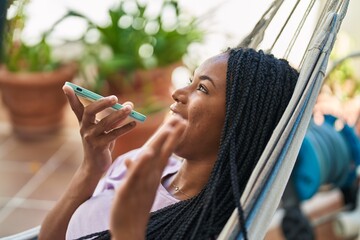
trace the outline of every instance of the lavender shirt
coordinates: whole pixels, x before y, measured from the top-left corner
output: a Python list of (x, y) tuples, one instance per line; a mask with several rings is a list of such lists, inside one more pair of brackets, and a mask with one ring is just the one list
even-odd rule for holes
[[(136, 159), (137, 154), (142, 150), (138, 149), (129, 152), (116, 159), (104, 177), (100, 181), (96, 188), (92, 197), (81, 205), (77, 209), (72, 216), (67, 229), (66, 235), (66, 239), (74, 239), (93, 233), (103, 231), (109, 229), (109, 219), (112, 201), (116, 190), (121, 184), (123, 182), (126, 172), (126, 168), (124, 162), (125, 159)], [(175, 203), (179, 201), (170, 194), (162, 184), (160, 184), (151, 211), (155, 211), (159, 209)], [(168, 164), (163, 173), (162, 177), (177, 172), (181, 164), (181, 163), (176, 157), (171, 157)]]

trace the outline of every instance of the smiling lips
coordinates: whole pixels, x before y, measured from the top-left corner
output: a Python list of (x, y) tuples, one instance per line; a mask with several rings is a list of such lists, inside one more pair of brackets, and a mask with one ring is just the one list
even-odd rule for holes
[(170, 106), (170, 110), (172, 115), (177, 115), (184, 119), (185, 119), (184, 116), (182, 116), (176, 108), (175, 105), (177, 104), (175, 103)]

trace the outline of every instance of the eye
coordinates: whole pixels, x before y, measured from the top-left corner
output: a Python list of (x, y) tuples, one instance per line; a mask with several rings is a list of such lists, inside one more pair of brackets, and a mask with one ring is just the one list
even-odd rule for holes
[(191, 78), (189, 78), (188, 85), (192, 85), (191, 84), (193, 81), (193, 79)]
[(197, 89), (198, 90), (204, 92), (206, 94), (208, 94), (208, 90), (207, 89), (204, 85), (200, 84), (199, 85)]

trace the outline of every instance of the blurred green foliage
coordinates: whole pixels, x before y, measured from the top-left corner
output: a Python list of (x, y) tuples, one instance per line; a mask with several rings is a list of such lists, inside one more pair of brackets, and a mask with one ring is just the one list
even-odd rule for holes
[(355, 63), (360, 61), (356, 61), (353, 57), (345, 60), (335, 68), (331, 71), (325, 80), (325, 83), (330, 87), (332, 91), (340, 100), (345, 101), (360, 95), (360, 79), (355, 70), (356, 66)]
[(47, 43), (46, 38), (48, 33), (42, 35), (41, 39), (35, 44), (30, 45), (22, 40), (22, 33), (26, 23), (27, 18), (26, 14), (26, 7), (30, 0), (14, 0), (8, 2), (8, 14), (4, 32), (5, 34), (4, 39), (2, 44), (4, 57), (4, 63), (9, 71), (18, 72), (24, 71), (28, 72), (47, 71), (53, 70), (59, 66), (59, 61), (54, 59), (52, 56), (52, 47)]
[[(150, 13), (149, 9), (153, 6), (151, 1), (123, 0), (118, 3), (120, 4), (108, 10), (109, 23), (104, 26), (95, 23), (86, 16), (78, 12), (71, 11), (63, 18), (72, 17), (79, 17), (87, 21), (88, 27), (82, 39), (86, 47), (83, 62), (87, 63), (92, 62), (97, 66), (98, 75), (95, 82), (94, 90), (99, 92), (105, 79), (110, 75), (117, 73), (122, 73), (130, 82), (131, 78), (126, 76), (130, 76), (135, 70), (142, 69), (150, 69), (164, 66), (181, 61), (183, 56), (187, 53), (190, 44), (196, 42), (202, 42), (205, 32), (200, 28), (196, 19), (181, 8), (176, 0), (163, 0), (159, 10), (155, 13)], [(95, 41), (92, 36), (99, 36)]]

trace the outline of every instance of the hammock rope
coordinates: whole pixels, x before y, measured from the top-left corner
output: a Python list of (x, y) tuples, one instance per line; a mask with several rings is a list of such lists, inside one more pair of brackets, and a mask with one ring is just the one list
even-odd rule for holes
[(250, 34), (241, 41), (237, 46), (237, 47), (241, 47), (254, 48), (254, 49), (258, 48), (259, 44), (263, 41), (265, 32), (284, 1), (285, 0), (274, 0), (272, 4), (270, 6), (265, 12), (255, 26)]
[(291, 11), (284, 24), (281, 28), (274, 41), (269, 50), (265, 51), (268, 53), (272, 52), (280, 37), (283, 33), (290, 20), (293, 16), (294, 13), (300, 2), (300, 0), (297, 0), (297, 1)]
[[(328, 8), (325, 12), (323, 19), (319, 19), (320, 23), (313, 39), (310, 39), (310, 44), (305, 54), (303, 64), (300, 70), (299, 80), (292, 98), (283, 116), (280, 121), (251, 176), (240, 201), (243, 207), (246, 225), (249, 239), (263, 239), (273, 216), (278, 206), (294, 165), (302, 142), (312, 115), (312, 110), (321, 87), (325, 75), (330, 53), (335, 42), (337, 33), (345, 16), (349, 4), (349, 0), (340, 1), (334, 0), (325, 6)], [(237, 212), (236, 208), (233, 213), (218, 239), (243, 239), (238, 224)]]
[(312, 10), (315, 3), (315, 0), (311, 0), (311, 1), (306, 10), (303, 17), (300, 22), (289, 44), (283, 57), (286, 59), (289, 57), (290, 53), (292, 50), (296, 41), (298, 38), (301, 31), (302, 30), (306, 20), (307, 20), (311, 10)]

